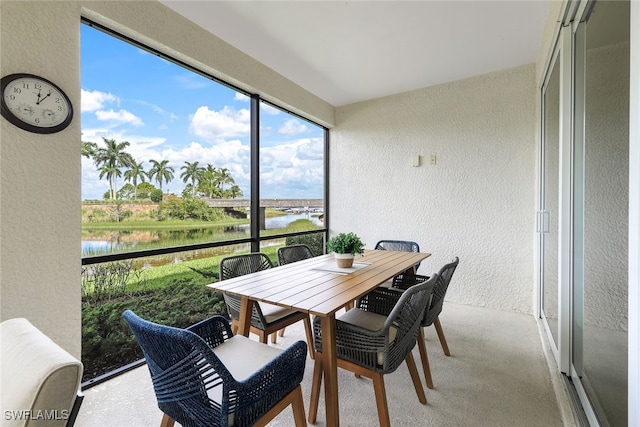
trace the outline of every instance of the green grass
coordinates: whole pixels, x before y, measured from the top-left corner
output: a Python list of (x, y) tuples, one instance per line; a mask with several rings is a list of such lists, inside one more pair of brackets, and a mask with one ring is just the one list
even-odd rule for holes
[[(130, 275), (124, 291), (110, 296), (106, 300), (95, 301), (90, 292), (83, 298), (82, 311), (82, 362), (84, 366), (83, 383), (142, 358), (142, 353), (132, 333), (122, 318), (122, 313), (129, 309), (146, 319), (158, 323), (183, 328), (187, 327), (213, 315), (226, 315), (226, 307), (221, 294), (206, 287), (207, 284), (218, 281), (218, 274), (220, 259), (231, 254), (228, 253), (201, 259), (179, 262), (141, 270), (137, 273)], [(277, 266), (277, 250), (281, 245), (298, 243), (300, 239), (309, 239), (308, 244), (313, 244), (313, 238), (306, 236), (299, 236), (284, 240), (281, 244), (260, 248)], [(235, 251), (233, 255), (242, 253)]]

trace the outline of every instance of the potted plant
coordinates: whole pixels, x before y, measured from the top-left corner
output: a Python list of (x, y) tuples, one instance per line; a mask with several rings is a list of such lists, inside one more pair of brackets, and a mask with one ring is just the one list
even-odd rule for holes
[(327, 242), (327, 250), (334, 253), (334, 254), (338, 267), (345, 268), (350, 268), (353, 264), (355, 254), (364, 254), (364, 244), (358, 236), (352, 232), (347, 233), (340, 233), (330, 238)]

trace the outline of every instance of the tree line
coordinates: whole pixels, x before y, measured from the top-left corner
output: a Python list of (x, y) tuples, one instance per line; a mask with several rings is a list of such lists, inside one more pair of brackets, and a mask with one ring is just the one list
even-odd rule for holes
[[(169, 165), (169, 160), (149, 160), (151, 167), (145, 170), (144, 161), (139, 162), (126, 150), (130, 145), (129, 141), (118, 142), (114, 139), (103, 138), (104, 147), (92, 142), (82, 142), (82, 155), (87, 158), (92, 159), (99, 173), (99, 178), (108, 180), (110, 190), (104, 194), (104, 199), (119, 200), (147, 198), (156, 199), (158, 194), (161, 202), (163, 193), (162, 186), (172, 181), (175, 176), (175, 168)], [(242, 191), (235, 183), (227, 168), (216, 168), (211, 163), (203, 167), (198, 161), (190, 162), (186, 161), (180, 168), (181, 172), (179, 176), (186, 185), (182, 193), (182, 198), (195, 198), (199, 196), (205, 196), (211, 198), (234, 198), (242, 196)], [(123, 178), (127, 183), (118, 189), (118, 178)], [(152, 185), (151, 181), (158, 183), (159, 189)]]

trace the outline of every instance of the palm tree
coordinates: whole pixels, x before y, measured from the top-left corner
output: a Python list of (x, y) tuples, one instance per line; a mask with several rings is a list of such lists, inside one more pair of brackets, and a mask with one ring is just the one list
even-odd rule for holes
[(112, 139), (103, 138), (106, 147), (100, 147), (93, 149), (93, 156), (94, 162), (100, 171), (100, 179), (104, 176), (108, 179), (110, 190), (109, 194), (111, 199), (115, 199), (115, 191), (117, 178), (121, 176), (120, 167), (131, 167), (135, 162), (132, 156), (123, 150), (131, 144), (126, 141), (119, 143)]
[(211, 164), (207, 164), (207, 166), (204, 170), (200, 179), (198, 187), (198, 190), (206, 194), (210, 198), (220, 197), (219, 181), (218, 176), (219, 178), (218, 170)]
[(169, 183), (173, 179), (174, 175), (174, 168), (167, 165), (169, 161), (167, 160), (163, 160), (159, 162), (155, 160), (150, 160), (150, 163), (154, 166), (148, 171), (148, 175), (150, 179), (155, 178), (159, 185), (159, 189), (162, 190), (162, 185), (163, 181)]
[(199, 182), (205, 170), (205, 168), (198, 166), (199, 162), (198, 161), (192, 162), (185, 161), (185, 165), (181, 167), (182, 172), (180, 176), (183, 180), (183, 182), (187, 183), (187, 181), (191, 180), (192, 197), (195, 197), (197, 187), (196, 182)]
[(97, 144), (93, 142), (88, 142), (82, 141), (82, 156), (89, 158), (90, 158), (94, 155), (97, 148)]
[(224, 194), (224, 184), (235, 184), (234, 180), (229, 173), (228, 169), (226, 168), (219, 168), (218, 171), (218, 179), (220, 187), (223, 191), (222, 191)]
[(134, 163), (129, 169), (125, 171), (124, 175), (124, 179), (131, 182), (134, 188), (134, 199), (138, 198), (137, 192), (138, 184), (138, 177), (143, 183), (148, 176), (143, 167), (143, 162), (138, 163), (134, 161)]
[(230, 198), (234, 199), (243, 195), (243, 193), (239, 186), (234, 184), (229, 188), (227, 192)]

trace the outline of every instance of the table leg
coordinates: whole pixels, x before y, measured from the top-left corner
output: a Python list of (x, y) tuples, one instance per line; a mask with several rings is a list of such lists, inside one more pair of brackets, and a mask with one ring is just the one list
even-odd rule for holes
[(322, 336), (322, 347), (323, 369), (325, 392), (326, 420), (326, 425), (338, 427), (339, 423), (338, 393), (337, 372), (336, 328), (336, 322), (335, 315), (324, 317), (321, 318)]
[(240, 335), (249, 336), (251, 321), (252, 313), (252, 309), (254, 301), (248, 298), (243, 297), (241, 301), (240, 315), (238, 333)]

